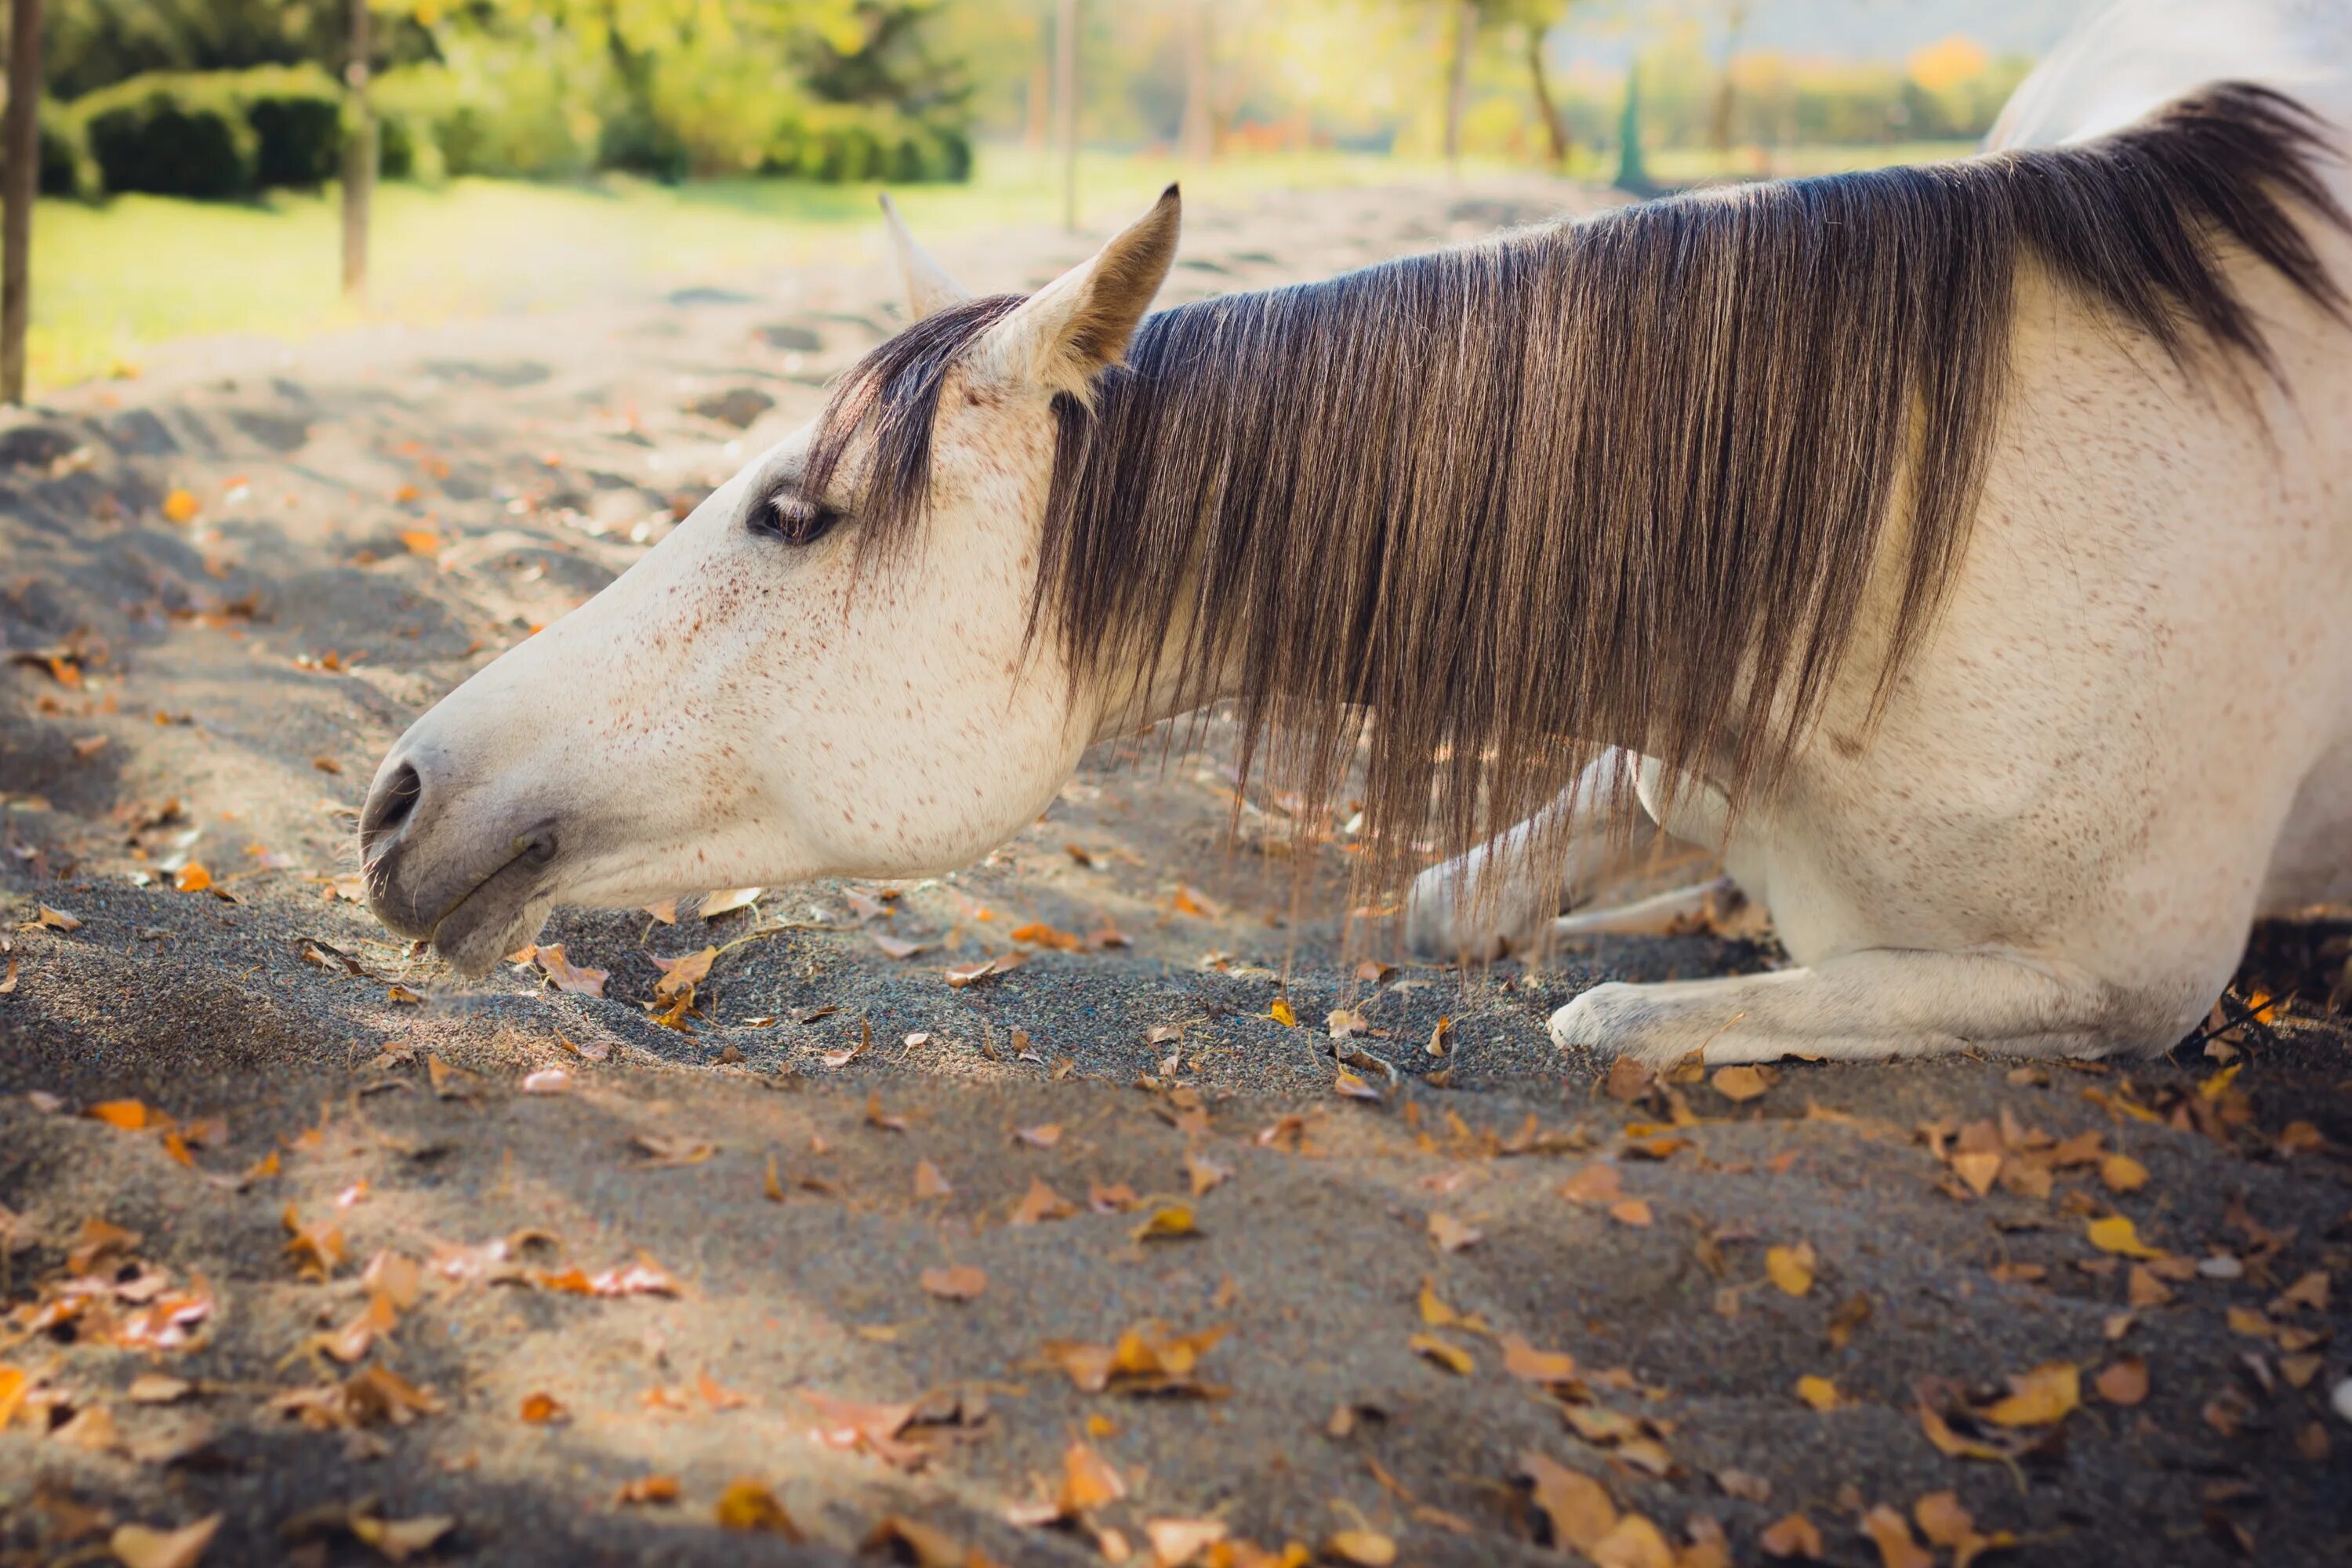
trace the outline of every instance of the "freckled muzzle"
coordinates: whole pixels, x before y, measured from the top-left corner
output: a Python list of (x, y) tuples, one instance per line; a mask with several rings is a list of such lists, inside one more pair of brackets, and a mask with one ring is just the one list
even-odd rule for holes
[(449, 783), (454, 771), (434, 749), (403, 741), (380, 768), (362, 813), (360, 837), (368, 906), (395, 934), (431, 941), (436, 950), (463, 973), (480, 973), (535, 935), (551, 903), (561, 845), (557, 823), (544, 816), (519, 820), (515, 811), (454, 810), (465, 793)]

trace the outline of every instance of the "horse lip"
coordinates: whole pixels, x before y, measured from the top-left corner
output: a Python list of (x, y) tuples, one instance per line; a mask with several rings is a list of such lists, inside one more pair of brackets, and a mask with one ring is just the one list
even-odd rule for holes
[[(442, 939), (446, 927), (487, 891), (505, 892), (510, 884), (523, 882), (514, 906), (518, 910), (527, 905), (540, 889), (535, 881), (555, 860), (560, 846), (551, 825), (541, 825), (511, 838), (509, 857), (463, 889), (431, 917), (397, 922), (384, 908), (395, 888), (386, 865), (395, 844), (365, 868), (373, 886), (371, 902), (379, 920), (399, 934), (427, 940), (446, 955), (447, 948)], [(515, 876), (519, 867), (529, 874), (528, 879)], [(418, 908), (412, 900), (410, 910)]]
[[(496, 869), (472, 885), (435, 920), (429, 938), (436, 951), (462, 972), (484, 973), (513, 944), (508, 938), (509, 929), (525, 923), (530, 909), (548, 889), (546, 872), (556, 858), (557, 847), (552, 831), (542, 829), (514, 839), (514, 853)], [(477, 941), (487, 931), (496, 939), (487, 943)]]

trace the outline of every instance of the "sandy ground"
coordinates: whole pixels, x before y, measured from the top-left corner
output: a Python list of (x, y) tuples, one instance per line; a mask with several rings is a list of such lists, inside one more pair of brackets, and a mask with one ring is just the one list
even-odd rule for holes
[[(2150, 1065), (2042, 1069), (1973, 1060), (1645, 1083), (1551, 1049), (1541, 1019), (1584, 984), (1769, 964), (1771, 949), (1697, 937), (1604, 943), (1541, 973), (1358, 969), (1346, 950), (1345, 834), (1318, 847), (1298, 898), (1280, 802), (1234, 803), (1217, 749), (1169, 762), (1146, 746), (1094, 755), (1044, 821), (971, 872), (915, 887), (788, 889), (723, 916), (561, 912), (545, 939), (609, 978), (590, 996), (520, 966), (461, 990), (350, 902), (353, 809), (379, 755), (412, 716), (496, 652), (594, 592), (890, 326), (879, 276), (856, 263), (557, 317), (187, 351), (139, 383), (80, 390), (1, 430), (0, 848), (0, 1563), (139, 1558), (121, 1525), (219, 1525), (204, 1561), (576, 1563), (1259, 1561), (1601, 1563), (1958, 1563), (1992, 1547), (2033, 1564), (2352, 1561), (2352, 1426), (2328, 1409), (2352, 1323), (2352, 1056), (2324, 1003), (2345, 960), (2344, 925), (2268, 932), (2232, 1005), (2293, 992), (2286, 1006)], [(1572, 191), (1311, 193), (1193, 217), (1177, 286), (1189, 294), (1308, 276), (1574, 205)], [(1078, 256), (1073, 240), (1023, 232), (948, 257), (980, 288), (1028, 286)], [(1325, 1020), (1360, 1012), (1360, 1047), (1405, 1068), (1399, 1089), (1341, 1078)], [(656, 1018), (657, 962), (719, 948), (677, 1028)], [(956, 988), (949, 969), (1025, 952), (1019, 968)]]

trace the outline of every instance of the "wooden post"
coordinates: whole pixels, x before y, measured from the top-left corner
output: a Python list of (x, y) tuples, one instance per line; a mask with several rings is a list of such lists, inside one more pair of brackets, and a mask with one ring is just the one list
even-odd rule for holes
[(1456, 0), (1454, 47), (1449, 83), (1444, 133), (1444, 156), (1452, 171), (1458, 177), (1463, 150), (1464, 123), (1467, 106), (1471, 58), (1475, 38), (1477, 14), (1474, 0)]
[(6, 109), (0, 137), (5, 158), (5, 187), (0, 187), (0, 399), (21, 406), (26, 395), (26, 344), (30, 300), (30, 240), (39, 178), (38, 109), (41, 93), (42, 0), (11, 0)]
[(1186, 94), (1180, 135), (1182, 155), (1188, 163), (1203, 166), (1213, 159), (1215, 141), (1212, 102), (1211, 0), (1191, 0), (1183, 20), (1186, 70)]
[(370, 214), (379, 160), (377, 129), (369, 97), (372, 47), (369, 0), (349, 0), (350, 55), (344, 76), (350, 91), (350, 117), (342, 155), (341, 187), (342, 247), (342, 289), (348, 300), (363, 305), (367, 294)]
[(1079, 61), (1079, 33), (1082, 24), (1082, 0), (1059, 0), (1056, 30), (1055, 81), (1059, 149), (1062, 160), (1063, 215), (1066, 228), (1074, 234), (1078, 230), (1077, 189)]

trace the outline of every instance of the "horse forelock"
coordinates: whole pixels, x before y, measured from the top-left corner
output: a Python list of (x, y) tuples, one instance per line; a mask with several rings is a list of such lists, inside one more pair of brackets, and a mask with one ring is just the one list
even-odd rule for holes
[[(2021, 262), (2195, 368), (2215, 349), (2271, 369), (2263, 333), (2224, 268), (2232, 246), (2340, 316), (2346, 300), (2294, 216), (2296, 206), (2348, 226), (2315, 169), (2326, 148), (2306, 110), (2263, 88), (2219, 86), (2102, 142), (1678, 197), (1376, 266), (1326, 281), (1196, 301), (1150, 316), (1087, 405), (1057, 397), (1055, 456), (1032, 610), (1034, 631), (1058, 640), (1073, 674), (1156, 689), (1171, 659), (1179, 708), (1230, 695), (1243, 738), (1242, 774), (1261, 769), (1318, 807), (1362, 768), (1369, 875), (1390, 881), (1425, 834), (1458, 850), (1519, 819), (1565, 787), (1597, 745), (1622, 743), (1711, 780), (1737, 808), (1783, 770), (1850, 647), (1874, 572), (1894, 590), (1878, 688), (1883, 699), (1933, 617), (1963, 551), (1996, 433)], [(875, 441), (858, 521), (884, 549), (921, 524), (939, 394), (960, 353), (1017, 301), (997, 297), (931, 316), (876, 351), (836, 392), (816, 447), (828, 469), (862, 431)]]

